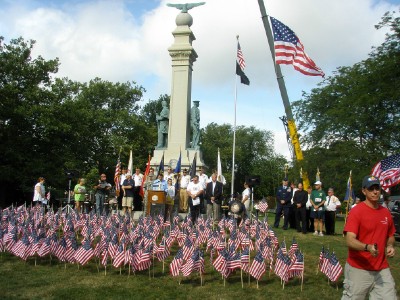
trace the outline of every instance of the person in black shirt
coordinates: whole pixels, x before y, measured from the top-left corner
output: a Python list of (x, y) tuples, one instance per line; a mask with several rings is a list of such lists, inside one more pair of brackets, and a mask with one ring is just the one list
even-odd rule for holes
[[(298, 232), (303, 232), (301, 233), (305, 234), (307, 233), (306, 212), (306, 205), (308, 198), (308, 194), (307, 192), (303, 190), (303, 185), (304, 184), (300, 183), (298, 185), (298, 189), (295, 193), (293, 198), (293, 202), (295, 206), (295, 210), (296, 228)], [(300, 220), (302, 224), (300, 228)]]

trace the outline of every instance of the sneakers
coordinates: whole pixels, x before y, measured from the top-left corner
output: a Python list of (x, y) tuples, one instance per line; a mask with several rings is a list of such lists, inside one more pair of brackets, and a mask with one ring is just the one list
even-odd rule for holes
[(320, 231), (319, 236), (323, 236), (325, 235), (321, 232)]
[(318, 236), (318, 231), (316, 231), (312, 234), (315, 236)]

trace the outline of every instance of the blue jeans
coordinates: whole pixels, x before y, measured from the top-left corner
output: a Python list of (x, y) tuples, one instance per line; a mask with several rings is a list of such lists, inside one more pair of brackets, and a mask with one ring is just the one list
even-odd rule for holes
[(95, 194), (96, 202), (96, 212), (99, 214), (97, 215), (102, 215), (103, 211), (105, 196), (106, 195), (101, 193), (97, 193)]

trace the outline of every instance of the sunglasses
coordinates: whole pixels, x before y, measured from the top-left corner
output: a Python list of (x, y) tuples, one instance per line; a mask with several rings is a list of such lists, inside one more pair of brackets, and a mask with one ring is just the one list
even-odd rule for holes
[(366, 189), (369, 191), (380, 191), (381, 188), (379, 186), (373, 185), (375, 186), (372, 186)]

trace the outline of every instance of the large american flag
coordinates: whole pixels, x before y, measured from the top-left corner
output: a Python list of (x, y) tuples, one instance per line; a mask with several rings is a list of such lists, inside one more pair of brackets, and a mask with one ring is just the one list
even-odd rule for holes
[(377, 163), (373, 168), (370, 174), (380, 179), (381, 185), (383, 189), (387, 190), (391, 187), (397, 185), (400, 181), (400, 154), (395, 154), (384, 159)]
[(324, 77), (326, 75), (324, 73), (305, 52), (303, 44), (301, 42), (294, 32), (288, 27), (276, 19), (270, 16), (274, 38), (275, 58), (275, 64), (292, 64), (295, 69), (300, 72), (306, 75), (313, 76), (320, 76)]

